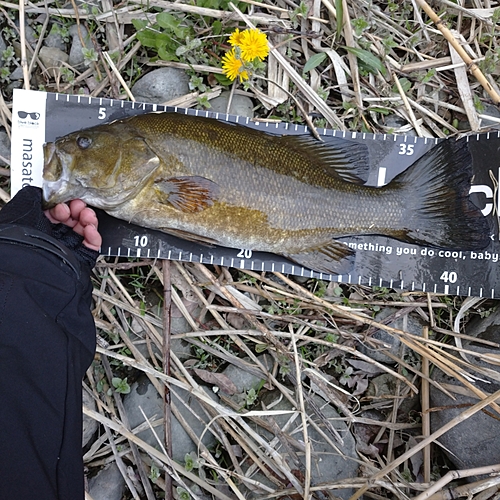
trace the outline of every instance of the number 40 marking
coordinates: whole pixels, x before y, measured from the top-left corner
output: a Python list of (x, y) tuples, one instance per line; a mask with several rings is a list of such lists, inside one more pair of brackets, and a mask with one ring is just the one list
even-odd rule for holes
[(440, 277), (440, 280), (444, 281), (446, 283), (456, 283), (456, 282), (458, 278), (457, 273), (453, 271), (452, 272), (444, 271)]

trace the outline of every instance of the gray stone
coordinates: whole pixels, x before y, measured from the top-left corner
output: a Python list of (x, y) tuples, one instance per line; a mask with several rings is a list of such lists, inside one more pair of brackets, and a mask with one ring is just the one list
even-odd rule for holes
[(227, 113), (240, 116), (252, 118), (254, 117), (253, 107), (254, 107), (253, 101), (249, 97), (234, 93), (229, 111), (227, 111), (227, 105), (229, 101), (230, 93), (229, 91), (224, 91), (217, 97), (210, 101), (211, 106), (210, 111), (222, 113)]
[(20, 80), (16, 80), (11, 82), (6, 86), (5, 91), (6, 93), (10, 95), (13, 91), (15, 89), (20, 88), (23, 86), (23, 82)]
[[(96, 420), (84, 414), (83, 417), (83, 427), (82, 442), (82, 446), (85, 447), (88, 443), (97, 430), (98, 424)], [(86, 390), (83, 390), (83, 405), (92, 410), (97, 411), (95, 400), (88, 394)]]
[[(134, 428), (145, 422), (140, 407), (153, 425), (156, 433), (163, 443), (164, 437), (163, 425), (154, 426), (154, 421), (162, 419), (163, 415), (163, 401), (154, 387), (147, 378), (143, 377), (133, 384), (130, 392), (124, 399), (124, 405), (131, 427)], [(195, 434), (200, 437), (206, 429), (206, 425), (209, 421), (198, 401), (186, 391), (172, 386), (171, 391), (172, 401)], [(197, 445), (192, 440), (176, 418), (172, 415), (173, 458), (180, 463), (184, 463), (185, 455), (193, 451), (197, 452)], [(154, 447), (158, 447), (158, 442), (149, 428), (137, 434), (139, 438), (145, 441)], [(208, 429), (204, 434), (202, 443), (209, 448), (215, 445), (215, 438)], [(213, 399), (217, 401), (217, 396), (207, 389), (205, 392)], [(191, 412), (184, 404), (185, 402), (191, 410)], [(198, 416), (204, 423), (200, 422)]]
[[(500, 112), (497, 107), (489, 104), (487, 104), (484, 111), (481, 114), (493, 117), (493, 118), (500, 119)], [(500, 122), (498, 121), (488, 120), (487, 118), (483, 118), (480, 123), (481, 127), (485, 127), (498, 128), (500, 127)]]
[[(83, 48), (89, 49), (93, 49), (93, 45), (89, 34), (86, 28), (82, 25), (79, 26), (75, 24), (69, 28), (69, 33), (72, 38), (72, 42), (70, 50), (69, 59), (69, 63), (72, 67), (76, 68), (80, 68), (84, 66), (84, 59)], [(84, 44), (81, 43), (83, 39)]]
[[(183, 339), (171, 339), (171, 349), (179, 359), (183, 361), (191, 357), (191, 344)], [(184, 317), (177, 317), (171, 316), (171, 333), (175, 334), (191, 332), (192, 328)], [(134, 334), (141, 338), (145, 338), (145, 333), (140, 323), (134, 318), (131, 324), (131, 329), (133, 330)], [(151, 355), (146, 342), (137, 342), (136, 346), (143, 356), (149, 359)], [(152, 345), (152, 351), (161, 359), (162, 353), (153, 342)], [(159, 330), (160, 335), (163, 335), (163, 329)]]
[[(388, 406), (392, 408), (392, 399), (396, 393), (396, 389), (398, 381), (394, 376), (388, 373), (384, 373), (373, 378), (370, 382), (366, 391), (366, 396), (378, 401), (388, 401)], [(408, 414), (417, 408), (419, 401), (419, 396), (415, 394), (413, 395), (409, 394), (400, 400), (400, 404), (398, 408), (399, 413)], [(405, 384), (401, 383), (401, 393)]]
[[(459, 469), (464, 469), (480, 467), (496, 464), (500, 461), (500, 421), (484, 412), (480, 411), (469, 418), (455, 426), (439, 438), (445, 452), (452, 463)], [(477, 403), (478, 399), (460, 394), (454, 394), (455, 400), (449, 397), (431, 384), (430, 391), (431, 406), (440, 408), (440, 411), (431, 413), (431, 433), (436, 431), (463, 412), (468, 407)], [(433, 378), (436, 382), (462, 387), (455, 378), (449, 377), (439, 370), (435, 370)], [(492, 393), (500, 389), (500, 381), (489, 380), (493, 383), (486, 383), (476, 380), (475, 385), (488, 393)], [(496, 371), (500, 379), (500, 367), (489, 364), (472, 355), (467, 355), (470, 362), (474, 365), (485, 367)], [(498, 357), (498, 349), (468, 345), (467, 348), (479, 353), (489, 353)], [(483, 374), (481, 378), (487, 378)]]
[[(313, 401), (321, 410), (323, 415), (342, 437), (343, 444), (339, 443), (329, 432), (319, 418), (306, 403), (306, 411), (313, 420), (338, 448), (340, 453), (331, 446), (320, 433), (310, 426), (308, 428), (308, 434), (312, 447), (311, 484), (316, 485), (351, 478), (358, 477), (358, 459), (355, 440), (347, 426), (333, 407), (318, 396), (313, 396)], [(301, 464), (295, 463), (286, 449), (279, 444), (275, 444), (275, 449), (280, 452), (292, 470), (299, 468), (304, 472), (305, 462), (303, 451), (295, 448), (290, 441), (289, 445), (298, 455)], [(296, 418), (292, 425), (284, 432), (295, 440), (302, 442), (302, 431), (297, 429), (301, 424), (301, 418)], [(251, 477), (275, 490), (276, 486), (267, 477), (259, 472)], [(273, 406), (272, 410), (292, 410), (292, 405), (288, 400), (282, 399), (279, 403)], [(335, 496), (346, 500), (354, 493), (351, 488), (335, 490)], [(291, 414), (273, 416), (278, 426), (282, 429), (290, 418)], [(274, 439), (273, 435), (264, 429), (257, 427), (257, 431), (262, 437), (270, 442)], [(257, 489), (252, 491), (248, 498), (257, 499), (262, 497), (266, 492)], [(269, 404), (280, 397), (280, 393), (275, 392), (267, 395), (264, 399)], [(279, 441), (284, 440), (280, 436)]]
[[(373, 347), (367, 343), (360, 343), (358, 347), (361, 352), (369, 356), (379, 362), (389, 364), (395, 364), (396, 362), (388, 356), (384, 354), (384, 351), (389, 352), (395, 356), (399, 356), (401, 345), (399, 338), (395, 335), (392, 335), (383, 330), (376, 330), (371, 337), (379, 342), (391, 346), (387, 349), (381, 343), (379, 348)], [(394, 328), (406, 331), (415, 335), (421, 336), (422, 332), (422, 324), (419, 319), (410, 313), (405, 315), (390, 322), (388, 325)], [(385, 307), (376, 315), (375, 320), (378, 322), (382, 322), (391, 315), (401, 310), (398, 308)]]
[[(34, 30), (31, 26), (27, 25), (25, 25), (25, 37), (27, 42), (34, 48), (35, 48), (38, 41), (38, 38)], [(16, 24), (18, 24), (17, 21)]]
[[(261, 384), (264, 379), (264, 376), (260, 377), (253, 374), (233, 364), (230, 364), (221, 372), (225, 375), (234, 383), (239, 393), (242, 393), (251, 389), (259, 389)], [(273, 365), (272, 357), (268, 354), (265, 354), (258, 357), (259, 361), (271, 372)], [(243, 360), (253, 365), (253, 363), (248, 357)]]
[(115, 462), (113, 462), (100, 471), (99, 470), (98, 474), (89, 480), (89, 494), (93, 500), (121, 500), (125, 487), (125, 481)]
[(500, 310), (495, 310), (486, 317), (483, 318), (479, 317), (472, 319), (467, 325), (467, 334), (474, 337), (493, 342), (500, 343)]
[(182, 96), (190, 92), (189, 85), (189, 78), (185, 71), (175, 68), (166, 67), (154, 70), (141, 77), (134, 85), (131, 90), (137, 101), (152, 103), (163, 103), (175, 98)]
[(24, 77), (23, 70), (21, 66), (17, 66), (11, 73), (10, 75), (10, 79), (11, 81), (18, 80), (22, 80)]
[(58, 75), (60, 67), (65, 63), (69, 62), (69, 57), (66, 53), (59, 49), (54, 47), (48, 47), (42, 46), (40, 50), (39, 55), (41, 61), (51, 75), (56, 76)]
[(59, 49), (63, 51), (66, 51), (67, 47), (67, 45), (61, 34), (54, 32), (51, 31), (46, 37), (43, 43), (44, 46), (49, 47), (54, 47)]
[[(439, 438), (450, 461), (459, 469), (480, 467), (495, 464), (500, 461), (500, 421), (484, 412), (480, 411), (451, 429)], [(431, 432), (434, 432), (464, 411), (465, 408), (477, 403), (479, 399), (452, 392), (456, 399), (452, 399), (438, 389), (431, 385), (430, 390), (430, 398), (432, 407), (440, 407), (440, 412), (431, 412)], [(473, 337), (494, 342), (500, 342), (500, 311), (494, 311), (487, 317), (474, 319), (467, 326), (465, 334)], [(473, 355), (467, 354), (468, 361), (474, 366), (492, 371), (488, 375), (475, 373), (484, 380), (474, 381), (475, 385), (486, 393), (490, 394), (500, 389), (500, 367), (489, 363)], [(472, 342), (464, 342), (464, 348), (482, 354), (489, 354), (498, 357), (498, 348)], [(437, 369), (433, 378), (436, 382), (464, 388), (455, 378), (449, 377)]]
[[(237, 389), (236, 393), (229, 396), (238, 406), (245, 406), (247, 403), (247, 391), (253, 389), (257, 392), (266, 380), (264, 376), (258, 376), (245, 370), (239, 366), (230, 364), (221, 372), (233, 382)], [(269, 354), (265, 354), (258, 357), (259, 361), (270, 371), (272, 371), (273, 363), (273, 359)], [(247, 362), (253, 366), (255, 365), (249, 358), (245, 358), (243, 361)]]
[[(7, 134), (4, 130), (0, 130), (0, 155), (4, 158), (10, 163), (11, 143), (9, 138)], [(0, 165), (2, 166), (6, 166), (7, 164), (0, 159)]]
[(6, 44), (0, 32), (0, 68), (3, 66), (4, 62), (2, 58), (3, 51), (7, 49)]

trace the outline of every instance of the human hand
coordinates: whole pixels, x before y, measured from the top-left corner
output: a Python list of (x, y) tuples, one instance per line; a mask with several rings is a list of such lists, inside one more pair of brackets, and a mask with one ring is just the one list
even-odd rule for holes
[(98, 220), (94, 211), (90, 208), (86, 206), (85, 202), (79, 199), (74, 199), (69, 204), (63, 203), (59, 204), (52, 208), (44, 212), (46, 217), (54, 224), (61, 223), (71, 228), (78, 234), (84, 238), (83, 245), (92, 250), (98, 251), (102, 243), (102, 238), (98, 230)]

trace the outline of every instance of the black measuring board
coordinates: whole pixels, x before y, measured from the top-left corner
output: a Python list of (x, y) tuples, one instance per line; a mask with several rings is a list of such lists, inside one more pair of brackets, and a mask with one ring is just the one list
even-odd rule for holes
[[(494, 131), (467, 137), (473, 161), (474, 175), (470, 198), (492, 222), (491, 244), (484, 250), (473, 252), (456, 249), (450, 250), (407, 244), (391, 238), (378, 236), (356, 236), (338, 239), (356, 251), (355, 263), (350, 274), (338, 275), (320, 273), (302, 267), (277, 255), (245, 249), (210, 247), (181, 239), (165, 233), (144, 228), (118, 220), (99, 210), (99, 223), (103, 237), (102, 254), (108, 256), (169, 259), (227, 266), (256, 271), (272, 271), (345, 283), (394, 288), (403, 291), (416, 291), (495, 298), (500, 298), (500, 274), (498, 270), (500, 254), (497, 208), (500, 204), (500, 194), (496, 186), (500, 175), (500, 132)], [(41, 173), (28, 175), (23, 155), (29, 140), (33, 151), (32, 171), (42, 168), (37, 153), (43, 158), (39, 145), (78, 130), (138, 114), (167, 111), (214, 118), (262, 130), (270, 134), (289, 135), (311, 134), (306, 126), (284, 123), (259, 122), (236, 116), (197, 110), (167, 107), (160, 105), (75, 95), (58, 94), (15, 90), (13, 114), (13, 142), (12, 163), (14, 191), (27, 183), (40, 184)], [(335, 131), (328, 129), (318, 129), (319, 134), (326, 143), (334, 136), (365, 144), (368, 148), (369, 176), (366, 185), (382, 186), (404, 171), (438, 143), (438, 139), (398, 135)], [(37, 122), (15, 118), (19, 110), (41, 113)]]

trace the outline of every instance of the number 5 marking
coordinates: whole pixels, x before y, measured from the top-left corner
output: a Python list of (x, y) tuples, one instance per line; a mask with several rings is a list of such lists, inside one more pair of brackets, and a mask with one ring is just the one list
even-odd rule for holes
[(104, 120), (106, 117), (106, 108), (104, 107), (100, 107), (98, 113), (98, 119), (100, 120)]

